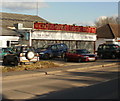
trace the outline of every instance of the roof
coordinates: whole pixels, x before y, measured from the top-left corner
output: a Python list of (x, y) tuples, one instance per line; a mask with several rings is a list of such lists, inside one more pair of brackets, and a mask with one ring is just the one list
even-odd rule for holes
[(102, 26), (98, 28), (97, 29), (97, 33), (96, 33), (98, 38), (100, 38), (113, 39), (119, 37), (120, 37), (120, 31), (118, 31), (118, 28), (120, 28), (120, 25), (118, 24), (107, 24)]
[(33, 23), (37, 21), (42, 22), (47, 22), (47, 23), (49, 22), (44, 19), (38, 16), (32, 15), (17, 14), (11, 13), (6, 13), (0, 12), (1, 17), (0, 15), (0, 21), (2, 21), (2, 23), (0, 23), (0, 28), (1, 26), (0, 31), (2, 30), (2, 35), (6, 36), (11, 35), (9, 36), (14, 36), (15, 35), (16, 36), (17, 35), (15, 31), (8, 28), (9, 27), (14, 27), (14, 24), (18, 23), (22, 23), (23, 25), (23, 27), (28, 28), (32, 28), (33, 27)]
[(119, 27), (120, 29), (120, 24), (109, 24), (113, 33), (115, 37), (120, 37), (120, 30)]

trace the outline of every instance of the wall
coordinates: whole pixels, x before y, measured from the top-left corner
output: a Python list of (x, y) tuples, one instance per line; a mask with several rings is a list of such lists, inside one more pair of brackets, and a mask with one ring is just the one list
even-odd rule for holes
[(94, 42), (90, 41), (68, 41), (70, 40), (66, 41), (60, 40), (62, 41), (58, 40), (60, 41), (56, 40), (32, 40), (32, 46), (34, 46), (36, 48), (40, 48), (47, 44), (61, 43), (65, 43), (68, 47), (70, 49), (85, 49), (89, 50), (89, 51), (94, 53)]
[(19, 37), (13, 36), (0, 36), (0, 47), (7, 47), (7, 41), (18, 41)]
[(103, 39), (105, 38), (100, 38), (96, 40), (96, 44), (95, 49), (97, 52), (97, 49), (100, 43), (101, 44), (105, 43), (107, 42)]

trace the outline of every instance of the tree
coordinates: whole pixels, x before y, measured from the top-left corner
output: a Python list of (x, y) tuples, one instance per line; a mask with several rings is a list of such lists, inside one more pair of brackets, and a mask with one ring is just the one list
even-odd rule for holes
[(95, 26), (98, 27), (100, 27), (106, 24), (112, 23), (113, 24), (120, 24), (120, 18), (115, 16), (109, 17), (103, 16), (99, 18), (95, 21)]

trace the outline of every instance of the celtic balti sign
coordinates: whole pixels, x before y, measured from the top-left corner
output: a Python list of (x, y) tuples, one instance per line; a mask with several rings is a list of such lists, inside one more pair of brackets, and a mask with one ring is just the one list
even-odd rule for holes
[(88, 27), (78, 26), (73, 25), (59, 24), (55, 24), (49, 23), (35, 22), (34, 25), (34, 29), (42, 30), (46, 30), (59, 31), (73, 32), (78, 32), (91, 33), (96, 33), (96, 28), (95, 27), (91, 27), (87, 26)]

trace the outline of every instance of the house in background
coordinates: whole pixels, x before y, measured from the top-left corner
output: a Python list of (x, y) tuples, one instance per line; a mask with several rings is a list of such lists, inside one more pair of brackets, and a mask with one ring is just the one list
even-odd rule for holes
[[(24, 27), (30, 29), (28, 28), (33, 28), (33, 23), (37, 21), (40, 22), (49, 22), (45, 20), (38, 16), (28, 15), (21, 14), (7, 13), (0, 12), (0, 23), (1, 21), (0, 26), (0, 47), (10, 47), (10, 46), (19, 44), (19, 37), (20, 33), (23, 33), (25, 34), (26, 32), (25, 30), (25, 33), (23, 32), (19, 32), (19, 33), (17, 32), (15, 27), (14, 24), (19, 23), (21, 23), (18, 25), (24, 25)], [(15, 26), (18, 27), (20, 26)]]
[(3, 28), (0, 24), (0, 47), (9, 47), (14, 44), (18, 44), (19, 37), (16, 32), (7, 28)]
[(112, 43), (120, 45), (120, 31), (119, 27), (120, 29), (120, 25), (116, 24), (107, 24), (102, 26), (98, 28), (97, 29), (97, 34), (96, 32), (97, 36), (96, 45), (96, 51), (97, 49), (99, 45), (99, 44), (108, 43)]

